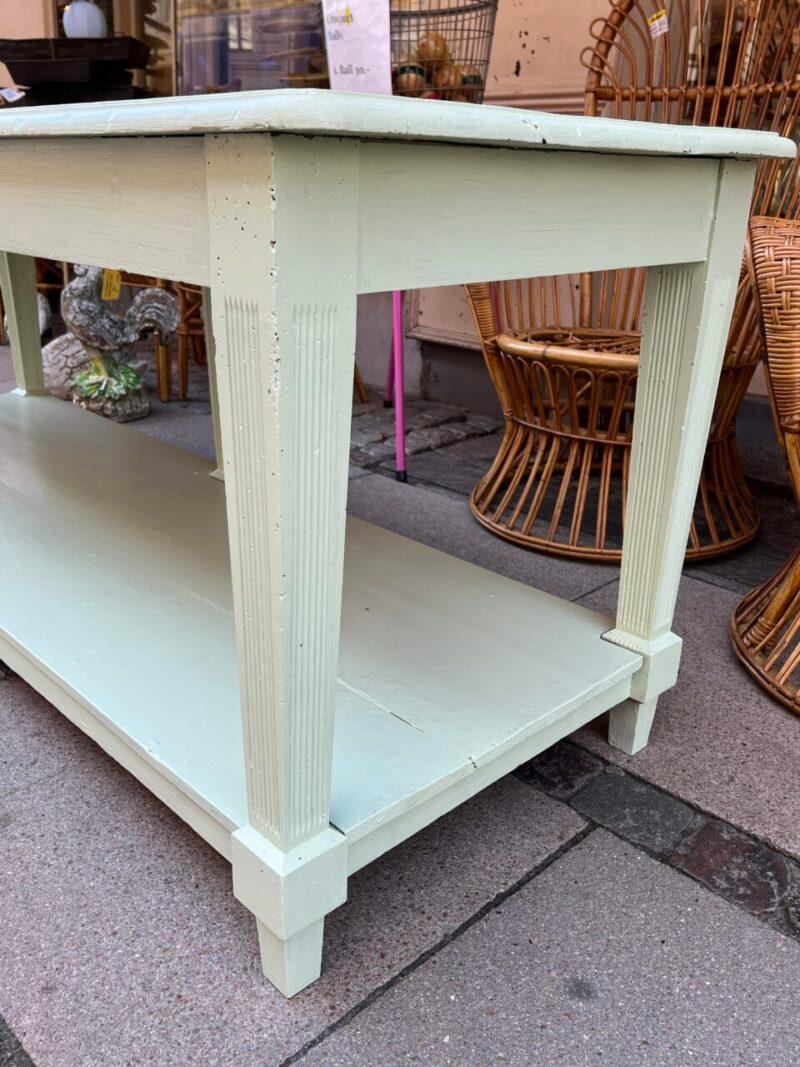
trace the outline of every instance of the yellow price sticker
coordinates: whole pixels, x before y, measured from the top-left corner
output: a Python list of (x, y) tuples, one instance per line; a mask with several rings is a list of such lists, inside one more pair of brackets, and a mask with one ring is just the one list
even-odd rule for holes
[(101, 296), (102, 301), (113, 301), (119, 298), (122, 283), (120, 270), (104, 269)]

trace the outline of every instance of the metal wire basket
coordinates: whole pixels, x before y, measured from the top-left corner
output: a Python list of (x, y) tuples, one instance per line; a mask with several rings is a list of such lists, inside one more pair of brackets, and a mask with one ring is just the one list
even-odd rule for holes
[(444, 99), (481, 103), (484, 97), (498, 0), (391, 0), (391, 41), (393, 90), (396, 94), (431, 99)]

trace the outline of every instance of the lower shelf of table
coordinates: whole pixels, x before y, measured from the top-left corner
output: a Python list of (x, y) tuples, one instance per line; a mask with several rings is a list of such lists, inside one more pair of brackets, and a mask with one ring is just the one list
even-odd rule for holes
[[(126, 427), (118, 427), (51, 398), (0, 396), (0, 656), (226, 856), (231, 831), (247, 821), (223, 484), (209, 477), (209, 463)], [(610, 620), (583, 607), (559, 600), (353, 518), (348, 523), (339, 679), (335, 719), (331, 822), (347, 836), (350, 870), (355, 870), (550, 744), (626, 697), (641, 658), (602, 639)]]

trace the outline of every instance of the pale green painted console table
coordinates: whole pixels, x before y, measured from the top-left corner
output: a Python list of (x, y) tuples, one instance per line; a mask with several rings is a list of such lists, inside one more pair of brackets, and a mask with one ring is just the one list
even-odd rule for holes
[[(756, 158), (793, 155), (794, 144), (771, 135), (626, 123), (434, 102), (295, 91), (9, 111), (0, 116), (0, 274), (9, 319), (18, 389), (0, 402), (0, 656), (232, 862), (234, 893), (257, 917), (264, 973), (289, 996), (319, 975), (324, 916), (346, 899), (347, 876), (561, 737), (611, 708), (611, 742), (631, 753), (645, 745), (658, 696), (675, 681), (681, 643), (670, 630), (683, 552), (737, 279)], [(613, 621), (345, 516), (357, 293), (646, 264), (650, 271), (619, 604)], [(224, 485), (198, 458), (39, 395), (43, 392), (32, 257), (38, 256), (126, 269), (201, 284), (212, 302)]]

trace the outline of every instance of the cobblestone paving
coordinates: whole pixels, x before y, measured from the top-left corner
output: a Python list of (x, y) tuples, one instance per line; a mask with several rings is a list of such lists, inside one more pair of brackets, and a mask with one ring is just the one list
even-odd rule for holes
[(792, 858), (723, 821), (709, 816), (661, 789), (593, 756), (568, 741), (562, 741), (516, 771), (516, 776), (550, 796), (566, 802), (591, 823), (603, 827), (704, 885), (707, 889), (787, 935), (800, 941), (800, 865)]
[[(407, 401), (405, 414), (406, 434), (406, 454), (411, 456), (434, 450), (472, 438), (494, 433), (500, 426), (499, 421), (489, 416), (473, 413), (458, 407), (421, 400)], [(362, 468), (375, 467), (394, 458), (396, 454), (395, 435), (395, 411), (384, 407), (381, 400), (354, 405), (351, 435), (351, 463)]]

